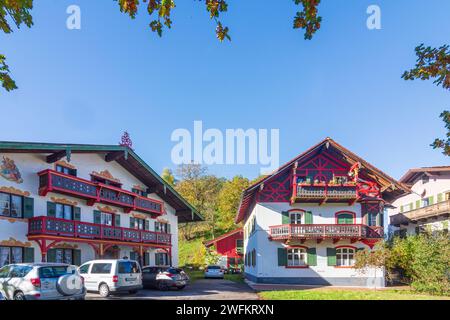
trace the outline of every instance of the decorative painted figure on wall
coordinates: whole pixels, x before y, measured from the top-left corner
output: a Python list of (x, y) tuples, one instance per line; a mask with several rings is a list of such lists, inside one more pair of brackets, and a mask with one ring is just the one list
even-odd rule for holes
[(0, 175), (6, 179), (12, 181), (19, 183), (22, 183), (23, 181), (21, 174), (14, 161), (14, 160), (11, 159), (7, 157), (3, 156), (3, 159), (0, 166)]

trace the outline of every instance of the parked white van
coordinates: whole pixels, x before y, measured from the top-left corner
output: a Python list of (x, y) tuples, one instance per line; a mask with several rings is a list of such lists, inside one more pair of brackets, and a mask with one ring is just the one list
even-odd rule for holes
[(115, 292), (122, 292), (127, 291), (132, 294), (143, 288), (142, 283), (142, 273), (138, 262), (133, 260), (123, 259), (107, 259), (103, 260), (93, 260), (85, 263), (79, 267), (79, 273), (84, 279), (84, 283), (87, 291), (93, 291), (98, 292), (102, 297), (106, 297)]

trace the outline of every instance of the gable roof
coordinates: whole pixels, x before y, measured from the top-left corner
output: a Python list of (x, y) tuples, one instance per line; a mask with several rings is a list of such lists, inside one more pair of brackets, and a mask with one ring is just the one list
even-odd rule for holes
[(191, 205), (171, 186), (166, 182), (146, 163), (131, 149), (127, 146), (113, 145), (72, 144), (48, 143), (24, 142), (16, 142), (0, 141), (0, 153), (47, 153), (51, 157), (59, 157), (69, 155), (72, 153), (105, 153), (105, 161), (115, 161), (123, 167), (143, 183), (147, 186), (149, 193), (155, 193), (175, 209), (179, 222), (203, 221), (202, 215)]
[(207, 247), (211, 246), (217, 242), (235, 234), (241, 232), (243, 232), (243, 228), (239, 228), (234, 230), (233, 230), (222, 235), (218, 237), (204, 243), (205, 246)]
[(406, 184), (411, 185), (413, 184), (424, 175), (433, 175), (438, 176), (442, 174), (450, 174), (450, 166), (434, 166), (432, 167), (427, 167), (415, 168), (408, 170), (405, 174), (399, 181)]
[(269, 181), (279, 174), (289, 169), (297, 162), (299, 162), (305, 159), (309, 156), (319, 152), (325, 148), (328, 149), (333, 148), (342, 155), (345, 161), (352, 165), (358, 162), (361, 164), (361, 170), (376, 180), (381, 186), (383, 191), (382, 192), (387, 200), (392, 201), (401, 196), (412, 191), (404, 184), (399, 182), (352, 152), (336, 142), (332, 138), (327, 137), (298, 156), (286, 163), (270, 174), (264, 177), (243, 191), (240, 204), (238, 210), (235, 220), (236, 223), (242, 221), (252, 205), (255, 203), (255, 197), (258, 189), (262, 187), (264, 183)]

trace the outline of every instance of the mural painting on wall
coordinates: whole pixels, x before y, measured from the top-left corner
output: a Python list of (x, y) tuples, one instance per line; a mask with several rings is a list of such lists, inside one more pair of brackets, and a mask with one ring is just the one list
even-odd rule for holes
[(6, 179), (10, 181), (13, 181), (18, 183), (22, 183), (23, 181), (21, 174), (14, 161), (14, 160), (11, 159), (7, 157), (3, 156), (3, 160), (1, 161), (0, 170), (0, 175)]

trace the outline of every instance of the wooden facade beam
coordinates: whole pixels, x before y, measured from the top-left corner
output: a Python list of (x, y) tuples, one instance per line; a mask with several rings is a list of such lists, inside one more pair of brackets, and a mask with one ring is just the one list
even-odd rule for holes
[(47, 155), (46, 162), (49, 163), (53, 163), (67, 156), (67, 150), (62, 150), (49, 155), (48, 157)]
[(105, 161), (107, 162), (111, 162), (116, 160), (120, 158), (125, 156), (125, 153), (122, 151), (116, 151), (114, 152), (110, 152), (105, 155)]

